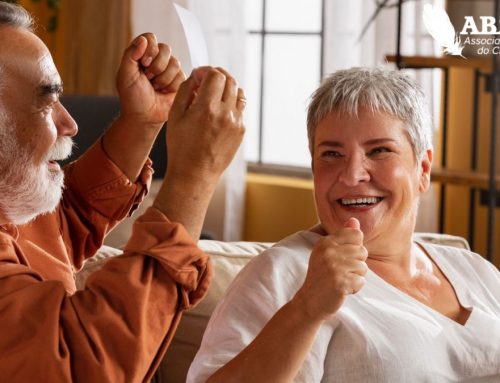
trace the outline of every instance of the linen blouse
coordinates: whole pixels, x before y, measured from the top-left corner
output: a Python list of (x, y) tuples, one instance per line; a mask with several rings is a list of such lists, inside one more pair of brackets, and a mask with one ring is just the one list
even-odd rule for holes
[[(367, 272), (365, 285), (357, 294), (348, 296), (341, 309), (321, 326), (312, 346), (294, 382), (305, 382), (500, 382), (500, 273), (494, 266), (477, 254), (457, 248), (420, 243), (450, 281), (462, 306), (472, 311), (464, 327), (394, 287), (371, 271)], [(311, 232), (302, 231), (287, 238), (251, 261), (237, 277), (214, 312), (208, 325), (199, 351), (188, 373), (188, 382), (203, 382), (250, 343), (281, 306), (288, 302), (302, 285), (306, 275), (309, 255), (319, 235)]]

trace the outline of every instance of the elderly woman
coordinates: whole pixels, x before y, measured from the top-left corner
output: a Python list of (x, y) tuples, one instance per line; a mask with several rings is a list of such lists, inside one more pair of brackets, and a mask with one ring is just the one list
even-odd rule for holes
[(308, 132), (314, 179), (316, 203), (320, 224), (311, 230), (299, 232), (285, 239), (255, 259), (241, 272), (212, 316), (199, 351), (188, 375), (189, 382), (325, 382), (437, 382), (460, 381), (500, 382), (500, 272), (479, 255), (461, 249), (416, 242), (412, 239), (420, 196), (429, 189), (432, 156), (431, 125), (423, 95), (413, 81), (399, 71), (356, 68), (337, 72), (327, 78), (313, 95), (308, 112)]

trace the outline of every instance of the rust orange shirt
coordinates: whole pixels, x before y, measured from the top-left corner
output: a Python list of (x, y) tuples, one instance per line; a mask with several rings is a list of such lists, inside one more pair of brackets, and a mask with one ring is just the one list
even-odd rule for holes
[(54, 213), (42, 216), (30, 224), (20, 227), (6, 225), (0, 228), (0, 380), (8, 382), (136, 382), (149, 381), (169, 344), (183, 311), (199, 301), (207, 290), (210, 278), (210, 269), (207, 255), (198, 249), (182, 225), (171, 222), (155, 208), (149, 208), (135, 223), (132, 236), (124, 250), (124, 254), (111, 260), (88, 278), (84, 290), (76, 291), (73, 270), (80, 268), (86, 258), (91, 257), (101, 245), (105, 235), (118, 221), (127, 216), (146, 191), (145, 186), (152, 176), (146, 165), (137, 184), (131, 183), (103, 152), (97, 144), (80, 159), (65, 169), (67, 186), (61, 204)]

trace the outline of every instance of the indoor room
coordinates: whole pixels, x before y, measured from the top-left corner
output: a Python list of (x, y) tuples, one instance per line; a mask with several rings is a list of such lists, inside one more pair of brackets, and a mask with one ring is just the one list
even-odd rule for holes
[[(72, 154), (64, 163), (70, 164), (92, 146), (120, 114), (116, 74), (122, 63), (122, 55), (136, 37), (146, 32), (154, 33), (158, 42), (167, 43), (187, 77), (200, 66), (222, 67), (229, 72), (243, 91), (237, 98), (243, 103), (244, 138), (241, 145), (216, 184), (207, 209), (198, 246), (211, 257), (212, 281), (205, 299), (183, 315), (156, 372), (147, 376), (155, 383), (197, 381), (188, 371), (198, 351), (210, 317), (225, 294), (230, 294), (237, 274), (250, 262), (282, 240), (306, 231), (331, 235), (335, 230), (326, 229), (329, 213), (318, 213), (334, 192), (324, 190), (326, 182), (334, 185), (333, 176), (311, 152), (308, 115), (316, 90), (331, 73), (361, 67), (399, 70), (419, 86), (424, 95), (433, 150), (426, 189), (415, 201), (415, 224), (408, 242), (444, 246), (478, 254), (498, 269), (500, 265), (500, 132), (499, 128), (500, 54), (500, 1), (488, 0), (101, 0), (17, 0), (35, 18), (37, 26), (35, 32), (49, 49), (65, 88), (60, 101), (79, 126)], [(88, 260), (76, 277), (76, 287), (82, 291), (88, 278), (109, 260), (120, 256), (132, 234), (135, 220), (144, 213), (162, 191), (164, 176), (168, 168), (169, 148), (165, 145), (169, 130), (168, 120), (158, 134), (150, 155), (154, 170), (150, 188), (141, 205), (106, 236), (96, 256)], [(392, 189), (388, 186), (383, 197), (361, 198), (347, 192), (335, 201), (354, 216), (382, 202)], [(348, 161), (343, 144), (330, 142), (329, 161)], [(402, 104), (411, 96), (401, 91), (392, 104)], [(343, 226), (361, 231), (366, 228), (359, 222)], [(403, 214), (392, 216), (393, 223), (408, 218)], [(459, 289), (450, 284), (461, 301)]]

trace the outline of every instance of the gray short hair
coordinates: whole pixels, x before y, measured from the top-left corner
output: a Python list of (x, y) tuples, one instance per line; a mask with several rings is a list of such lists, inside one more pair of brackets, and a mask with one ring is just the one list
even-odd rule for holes
[(18, 5), (0, 1), (0, 26), (8, 26), (25, 29), (33, 33), (34, 27), (34, 21), (32, 17), (29, 12), (22, 7)]
[(325, 78), (319, 88), (312, 94), (308, 109), (307, 126), (310, 152), (313, 156), (314, 148), (315, 128), (330, 113), (335, 110), (339, 110), (348, 114), (356, 116), (360, 107), (364, 106), (375, 112), (384, 112), (396, 117), (405, 123), (406, 130), (416, 158), (420, 157), (427, 149), (432, 149), (432, 123), (424, 95), (419, 86), (407, 75), (401, 71), (381, 68), (353, 68), (334, 72)]

